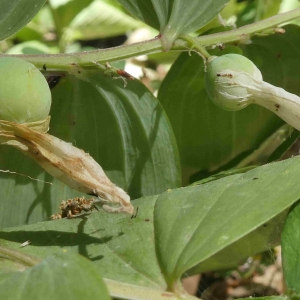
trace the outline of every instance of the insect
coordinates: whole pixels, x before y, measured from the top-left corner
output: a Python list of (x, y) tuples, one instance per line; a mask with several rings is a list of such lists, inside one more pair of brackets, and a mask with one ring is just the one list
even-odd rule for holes
[(53, 220), (55, 220), (63, 218), (73, 218), (79, 215), (83, 212), (86, 212), (91, 211), (95, 209), (98, 210), (98, 208), (94, 205), (95, 201), (93, 198), (89, 199), (85, 199), (84, 197), (77, 197), (73, 199), (69, 199), (61, 202), (60, 207), (61, 212), (57, 214), (53, 214), (50, 218)]
[(134, 80), (134, 77), (125, 71), (121, 69), (117, 69), (117, 71), (116, 71), (119, 76), (120, 74), (120, 76), (129, 80)]

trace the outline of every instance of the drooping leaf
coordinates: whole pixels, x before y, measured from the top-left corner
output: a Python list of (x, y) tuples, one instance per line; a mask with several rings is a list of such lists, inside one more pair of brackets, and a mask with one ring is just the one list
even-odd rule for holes
[(176, 38), (181, 35), (190, 33), (204, 26), (212, 19), (216, 16), (228, 1), (229, 0), (191, 0), (189, 1), (181, 0), (120, 0), (118, 1), (133, 15), (147, 24), (159, 30), (163, 36), (163, 42), (167, 51), (169, 49)]
[[(53, 91), (53, 101), (51, 111), (50, 133), (88, 152), (103, 168), (110, 179), (115, 183), (128, 191), (133, 199), (145, 195), (155, 195), (168, 189), (180, 186), (180, 171), (176, 145), (171, 128), (159, 103), (151, 93), (140, 83), (136, 80), (128, 83), (125, 88), (122, 81), (113, 80), (101, 74), (91, 77), (92, 83), (84, 82), (72, 77), (64, 78)], [(37, 181), (20, 175), (0, 172), (0, 195), (1, 199), (0, 222), (0, 228), (21, 225), (46, 220), (54, 213), (58, 212), (59, 203), (63, 200), (83, 195), (71, 189), (44, 172), (38, 165), (20, 153), (6, 146), (1, 146), (0, 153), (0, 170), (7, 170), (31, 176), (44, 182)]]
[[(253, 105), (237, 112), (229, 112), (216, 107), (208, 98), (204, 86), (204, 68), (202, 60), (199, 56), (195, 55), (191, 57), (186, 54), (182, 54), (172, 67), (161, 86), (158, 96), (172, 124), (179, 148), (182, 164), (187, 167), (213, 171), (235, 159), (237, 163), (243, 158), (254, 150), (282, 124), (281, 120), (272, 113), (260, 107)], [(265, 81), (283, 88), (292, 93), (300, 94), (299, 82), (300, 78), (300, 72), (294, 62), (300, 58), (300, 52), (291, 49), (299, 49), (299, 36), (300, 30), (298, 26), (285, 26), (286, 31), (285, 35), (274, 35), (265, 37), (253, 38), (251, 45), (243, 46), (244, 55), (251, 59), (261, 71)]]
[(47, 0), (12, 0), (8, 1), (6, 0), (0, 0), (0, 40), (5, 39), (15, 33), (28, 23), (35, 15), (39, 11), (46, 1)]
[(79, 39), (84, 40), (101, 38), (110, 37), (123, 34), (138, 27), (141, 27), (142, 23), (136, 20), (122, 11), (116, 7), (109, 4), (104, 1), (94, 0), (89, 6), (85, 8), (78, 14), (75, 17), (66, 29), (64, 37), (67, 41)]
[[(262, 251), (263, 248), (268, 249), (273, 243), (277, 241), (280, 234), (280, 224), (284, 218), (285, 210), (300, 198), (300, 187), (297, 183), (300, 173), (300, 157), (260, 167), (243, 174), (234, 175), (198, 186), (172, 190), (159, 196), (155, 205), (154, 220), (157, 256), (170, 290), (176, 289), (176, 283), (184, 273), (191, 269), (195, 271), (211, 270), (211, 268), (226, 267), (234, 262), (234, 253), (245, 257), (255, 250)], [(229, 253), (229, 261), (221, 261)], [(255, 243), (259, 246), (255, 249)]]
[(299, 201), (291, 210), (287, 218), (282, 235), (282, 259), (283, 269), (285, 281), (288, 291), (300, 294), (299, 277), (300, 279), (300, 246), (299, 248), (300, 240), (300, 234), (299, 230), (300, 222), (300, 206)]
[(77, 254), (65, 253), (61, 253), (54, 256), (50, 256), (39, 264), (23, 272), (16, 272), (0, 282), (0, 298), (8, 300), (43, 299), (47, 300), (64, 299), (100, 299), (107, 300), (111, 299), (103, 281), (99, 273), (92, 263)]

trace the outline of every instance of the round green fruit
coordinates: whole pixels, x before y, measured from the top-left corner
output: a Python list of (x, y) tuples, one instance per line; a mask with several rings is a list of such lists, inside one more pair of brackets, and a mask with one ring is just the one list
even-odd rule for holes
[(47, 81), (40, 71), (32, 64), (21, 59), (12, 57), (0, 57), (0, 120), (4, 120), (19, 123), (27, 123), (44, 120), (49, 115), (51, 104), (51, 93)]
[(247, 88), (252, 80), (253, 79), (258, 80), (262, 80), (262, 76), (259, 70), (251, 60), (239, 54), (227, 54), (217, 57), (211, 57), (208, 63), (207, 70), (205, 77), (205, 83), (207, 92), (210, 98), (219, 106), (227, 110), (240, 110), (252, 102), (249, 99), (249, 93)]

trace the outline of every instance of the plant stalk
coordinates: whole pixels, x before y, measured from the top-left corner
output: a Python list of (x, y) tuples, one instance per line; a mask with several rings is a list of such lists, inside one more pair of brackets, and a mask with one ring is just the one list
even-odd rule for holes
[(30, 267), (31, 267), (37, 264), (41, 261), (40, 259), (32, 256), (13, 249), (8, 248), (1, 246), (0, 247), (0, 256), (7, 258), (11, 260), (20, 262), (24, 265)]
[[(96, 64), (122, 60), (142, 55), (163, 52), (163, 48), (160, 36), (153, 39), (138, 43), (105, 49), (95, 50), (77, 53), (65, 54), (50, 54), (28, 55), (17, 55), (18, 57), (30, 62), (40, 69), (54, 72), (58, 70), (69, 71), (71, 64), (76, 65), (94, 70), (100, 69)], [(223, 32), (192, 38), (194, 41), (194, 45), (201, 48), (222, 43), (238, 41), (242, 41), (249, 37), (255, 33), (263, 32), (271, 28), (275, 28), (279, 25), (294, 19), (300, 17), (300, 8), (271, 17), (262, 21), (225, 32)], [(183, 39), (178, 38), (175, 42), (170, 51), (190, 51), (190, 43)], [(7, 56), (15, 56), (13, 55), (0, 54), (0, 57)]]

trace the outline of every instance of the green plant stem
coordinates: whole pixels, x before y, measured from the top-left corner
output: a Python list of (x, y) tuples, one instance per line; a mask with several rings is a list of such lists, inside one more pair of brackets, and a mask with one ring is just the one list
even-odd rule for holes
[(225, 32), (202, 36), (195, 38), (195, 42), (203, 46), (206, 46), (230, 42), (241, 41), (253, 34), (256, 33), (265, 31), (271, 28), (275, 28), (279, 25), (292, 20), (300, 17), (300, 8), (296, 9), (288, 12), (276, 15), (267, 19), (232, 30)]
[[(161, 39), (159, 37), (139, 43), (122, 46), (107, 49), (103, 49), (71, 54), (55, 54), (49, 55), (45, 54), (37, 55), (16, 55), (19, 57), (32, 63), (42, 70), (46, 65), (47, 71), (55, 71), (60, 70), (69, 72), (71, 64), (74, 64), (96, 70), (100, 68), (94, 63), (104, 63), (114, 61), (118, 61), (141, 55), (162, 52), (163, 50)], [(194, 38), (194, 45), (200, 48), (206, 47), (217, 44), (238, 41), (243, 41), (248, 38), (253, 34), (258, 32), (262, 32), (294, 19), (300, 16), (300, 8), (281, 14), (272, 17), (259, 22), (241, 27), (230, 31), (207, 35)], [(170, 51), (190, 51), (190, 43), (183, 39), (178, 38), (174, 44)], [(9, 56), (4, 54), (0, 54), (0, 56)]]
[(62, 70), (69, 71), (71, 65), (74, 64), (78, 65), (82, 67), (89, 67), (93, 69), (100, 69), (95, 63), (104, 63), (114, 61), (118, 61), (137, 56), (147, 54), (163, 51), (159, 37), (154, 39), (145, 41), (145, 42), (138, 43), (106, 49), (102, 49), (82, 52), (78, 53), (64, 54), (19, 55), (10, 55), (0, 54), (0, 57), (7, 56), (15, 56), (23, 59), (34, 64), (34, 65), (42, 70), (44, 65), (47, 69), (47, 71), (56, 70)]
[(41, 260), (37, 258), (32, 256), (13, 249), (8, 248), (1, 246), (0, 247), (0, 256), (7, 258), (11, 260), (20, 262), (21, 263), (26, 266), (31, 267), (39, 263)]

